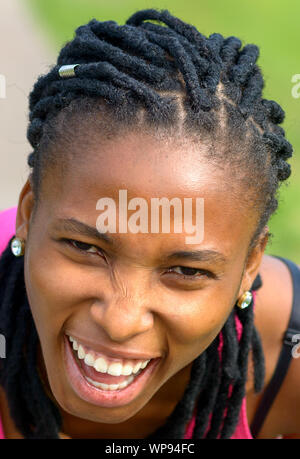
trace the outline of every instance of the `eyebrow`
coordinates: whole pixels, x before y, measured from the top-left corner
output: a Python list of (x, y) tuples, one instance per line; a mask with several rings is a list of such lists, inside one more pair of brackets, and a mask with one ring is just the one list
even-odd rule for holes
[(83, 236), (88, 236), (92, 238), (100, 241), (104, 241), (109, 244), (113, 245), (113, 239), (107, 235), (109, 234), (98, 232), (97, 228), (87, 225), (87, 224), (77, 220), (74, 218), (62, 219), (64, 218), (59, 218), (54, 222), (53, 228), (59, 230), (63, 230), (73, 232)]
[(166, 261), (172, 261), (178, 259), (185, 259), (191, 261), (203, 262), (207, 262), (222, 263), (226, 265), (227, 259), (224, 255), (219, 252), (212, 250), (205, 249), (205, 250), (184, 251), (180, 251), (174, 252), (169, 254), (165, 256)]
[[(58, 218), (53, 225), (53, 229), (62, 230), (73, 232), (83, 236), (87, 236), (100, 241), (105, 242), (111, 245), (115, 244), (114, 240), (107, 234), (99, 232), (96, 228), (88, 225), (74, 218), (62, 219), (64, 218)], [(170, 253), (164, 256), (164, 261), (171, 262), (178, 259), (182, 259), (199, 262), (227, 263), (227, 258), (219, 252), (208, 249), (202, 249), (204, 250), (182, 251), (178, 251)]]

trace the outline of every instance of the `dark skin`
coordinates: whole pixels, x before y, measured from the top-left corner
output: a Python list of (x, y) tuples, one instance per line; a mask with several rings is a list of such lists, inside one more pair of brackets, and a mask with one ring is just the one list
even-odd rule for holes
[[(221, 171), (201, 158), (201, 146), (160, 142), (149, 136), (134, 133), (84, 151), (84, 161), (71, 161), (63, 177), (55, 169), (48, 172), (43, 183), (42, 198), (33, 219), (33, 191), (28, 179), (20, 194), (16, 222), (16, 235), (26, 240), (25, 259), (25, 280), (29, 302), (40, 339), (39, 364), (47, 389), (60, 408), (63, 419), (63, 438), (143, 438), (163, 424), (182, 396), (189, 379), (192, 362), (212, 341), (221, 329), (238, 298), (250, 288), (258, 272), (262, 274), (263, 286), (259, 291), (255, 315), (255, 324), (262, 338), (266, 359), (266, 386), (271, 378), (281, 346), (280, 338), (287, 325), (291, 306), (292, 287), (287, 269), (282, 262), (264, 254), (268, 230), (267, 226), (247, 259), (248, 247), (258, 219), (240, 199), (245, 190), (233, 188), (229, 170)], [(115, 348), (146, 352), (161, 357), (161, 361), (144, 390), (128, 405), (108, 408), (92, 405), (78, 396), (69, 382), (63, 360), (63, 334), (67, 333)], [(205, 197), (205, 237), (201, 244), (191, 246), (185, 243), (186, 233), (176, 234), (112, 234), (112, 245), (56, 226), (57, 218), (75, 218), (94, 228), (99, 213), (95, 204), (100, 197), (112, 197), (118, 202), (118, 189), (128, 189), (128, 198), (143, 197), (149, 204), (152, 197)], [(299, 435), (300, 418), (294, 404), (300, 408), (298, 385), (300, 374), (299, 359), (293, 359), (290, 369), (259, 438), (275, 437), (278, 433)], [(166, 254), (180, 250), (207, 250), (214, 250), (220, 254), (219, 258), (197, 261), (179, 258), (166, 262)], [(250, 424), (261, 395), (253, 394), (252, 366), (249, 358), (249, 372), (247, 384), (247, 407)], [(1, 391), (0, 402), (6, 438), (20, 437), (8, 413), (5, 397)], [(97, 253), (81, 253), (61, 242), (62, 238), (73, 239), (99, 248), (106, 256), (106, 261)], [(177, 273), (174, 268), (183, 266), (201, 270), (194, 280)], [(287, 415), (282, 416), (282, 405)]]

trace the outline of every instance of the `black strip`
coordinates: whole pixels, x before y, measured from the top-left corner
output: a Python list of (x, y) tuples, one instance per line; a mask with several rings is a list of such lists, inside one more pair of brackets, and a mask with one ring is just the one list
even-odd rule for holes
[(292, 340), (293, 334), (300, 334), (300, 270), (294, 262), (283, 257), (271, 255), (282, 260), (288, 267), (292, 276), (293, 288), (293, 298), (292, 309), (289, 322), (288, 327), (283, 337), (283, 344), (274, 373), (265, 391), (250, 428), (253, 437), (255, 438), (258, 434), (263, 424), (269, 410), (279, 390), (290, 364), (292, 355), (292, 348), (296, 343)]
[(258, 273), (251, 287), (251, 290), (258, 290), (262, 285), (262, 280), (260, 274)]

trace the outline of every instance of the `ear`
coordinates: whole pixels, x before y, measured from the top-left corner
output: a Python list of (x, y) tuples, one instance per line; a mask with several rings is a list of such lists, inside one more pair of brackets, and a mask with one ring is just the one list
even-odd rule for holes
[(21, 191), (19, 196), (18, 207), (16, 217), (16, 236), (21, 238), (27, 240), (29, 229), (30, 221), (33, 213), (34, 203), (34, 197), (31, 180), (29, 176)]
[(270, 234), (268, 225), (267, 227), (266, 225), (257, 243), (248, 256), (242, 280), (240, 286), (238, 297), (240, 297), (245, 291), (249, 291), (258, 273), (267, 242)]

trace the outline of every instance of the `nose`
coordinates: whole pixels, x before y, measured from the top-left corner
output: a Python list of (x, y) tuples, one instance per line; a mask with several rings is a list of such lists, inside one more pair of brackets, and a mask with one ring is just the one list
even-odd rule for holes
[(147, 332), (153, 327), (154, 322), (153, 311), (150, 304), (150, 299), (137, 280), (134, 288), (133, 286), (129, 289), (128, 285), (122, 286), (122, 290), (115, 290), (109, 294), (102, 296), (101, 300), (98, 300), (92, 304), (90, 312), (94, 321), (105, 330), (110, 339), (116, 342), (124, 342), (132, 338), (137, 335)]

